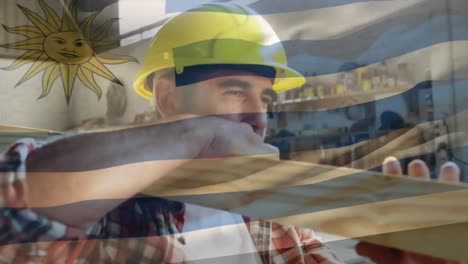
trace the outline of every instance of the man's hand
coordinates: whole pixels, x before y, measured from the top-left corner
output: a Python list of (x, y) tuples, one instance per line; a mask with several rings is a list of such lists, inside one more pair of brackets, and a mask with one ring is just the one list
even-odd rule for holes
[(183, 140), (188, 141), (188, 156), (192, 158), (217, 158), (241, 156), (258, 156), (275, 159), (279, 159), (279, 150), (275, 147), (269, 144), (264, 143), (264, 139), (262, 135), (257, 134), (250, 125), (229, 120), (228, 115), (214, 116), (201, 116), (190, 114), (184, 114), (167, 118), (155, 124), (156, 126), (164, 124), (177, 122), (174, 126), (173, 134), (183, 135)]
[[(445, 260), (433, 257), (399, 250), (376, 245), (364, 242), (360, 242), (356, 247), (356, 250), (359, 255), (367, 257), (379, 264), (451, 264), (460, 263), (460, 262)], [(448, 182), (459, 182), (460, 178), (460, 169), (454, 162), (448, 162), (443, 165), (439, 173), (438, 180)], [(430, 172), (426, 164), (420, 160), (413, 160), (408, 166), (408, 171), (409, 177), (414, 177), (422, 179), (430, 180)], [(392, 156), (385, 159), (383, 166), (383, 170), (384, 174), (396, 176), (402, 175), (402, 169), (398, 160)]]
[(7, 184), (1, 187), (0, 191), (1, 195), (0, 197), (2, 200), (2, 206), (9, 207), (25, 207), (28, 203), (27, 204), (28, 194), (28, 187), (26, 183), (22, 181), (18, 181), (11, 184)]
[(220, 117), (204, 117), (191, 120), (193, 122), (192, 127), (194, 138), (202, 139), (203, 145), (199, 153), (196, 158), (217, 158), (239, 156), (258, 156), (268, 158), (279, 159), (279, 150), (275, 147), (265, 143), (262, 135), (255, 133), (252, 127), (245, 123), (236, 122)]

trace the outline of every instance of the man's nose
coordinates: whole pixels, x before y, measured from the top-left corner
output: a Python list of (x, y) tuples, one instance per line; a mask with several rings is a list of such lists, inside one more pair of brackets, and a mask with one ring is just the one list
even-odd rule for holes
[(264, 110), (259, 112), (252, 112), (244, 113), (240, 114), (240, 120), (241, 122), (249, 124), (258, 135), (264, 136), (265, 131), (267, 127), (267, 114)]
[(264, 133), (267, 127), (267, 113), (264, 104), (260, 98), (256, 99), (251, 99), (244, 107), (243, 112), (240, 116), (240, 121), (248, 124), (252, 127), (255, 132), (263, 136)]

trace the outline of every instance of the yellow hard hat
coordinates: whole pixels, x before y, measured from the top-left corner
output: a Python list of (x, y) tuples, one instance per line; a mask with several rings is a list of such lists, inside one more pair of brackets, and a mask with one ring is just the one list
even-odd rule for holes
[(185, 67), (199, 65), (218, 64), (257, 65), (273, 67), (276, 71), (273, 89), (278, 92), (287, 90), (302, 86), (305, 82), (304, 76), (287, 66), (287, 58), (283, 47), (277, 36), (265, 20), (250, 9), (231, 4), (207, 4), (182, 13), (169, 20), (153, 38), (147, 50), (142, 64), (135, 78), (134, 87), (137, 93), (146, 98), (152, 98), (152, 88), (147, 86), (146, 78), (156, 71), (169, 68), (175, 68), (177, 74), (183, 73)]

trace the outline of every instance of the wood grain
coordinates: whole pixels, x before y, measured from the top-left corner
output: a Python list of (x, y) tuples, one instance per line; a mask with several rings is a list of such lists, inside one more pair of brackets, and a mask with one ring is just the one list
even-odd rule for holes
[[(392, 177), (366, 171), (298, 162), (266, 160), (239, 157), (225, 160), (195, 160), (175, 171), (173, 181), (166, 180), (144, 192), (148, 194), (224, 210), (256, 218), (269, 219), (282, 224), (305, 227), (347, 238), (359, 238), (382, 245), (450, 259), (468, 260), (468, 251), (445, 249), (454, 241), (461, 241), (468, 236), (468, 230), (463, 228), (468, 221), (468, 186), (418, 180), (404, 177)], [(420, 241), (413, 235), (422, 229), (437, 233), (429, 236), (438, 236), (446, 240), (435, 240), (403, 243), (399, 241)], [(459, 224), (458, 232), (445, 232), (443, 226)]]
[(44, 129), (18, 126), (4, 125), (0, 125), (0, 132), (17, 133), (28, 132), (47, 133), (55, 133), (53, 134), (60, 133), (60, 132), (53, 131)]

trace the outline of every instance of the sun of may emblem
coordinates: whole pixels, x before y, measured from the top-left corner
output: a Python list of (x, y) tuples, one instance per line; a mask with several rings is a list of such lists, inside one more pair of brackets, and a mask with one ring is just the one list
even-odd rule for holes
[(24, 35), (27, 39), (14, 43), (0, 45), (0, 47), (12, 49), (27, 50), (13, 64), (2, 69), (7, 70), (14, 70), (33, 61), (33, 64), (16, 85), (17, 86), (34, 76), (44, 71), (42, 78), (42, 92), (39, 99), (48, 95), (55, 80), (60, 76), (62, 81), (67, 103), (69, 103), (76, 77), (87, 87), (96, 93), (99, 99), (103, 93), (94, 78), (94, 73), (118, 84), (122, 85), (118, 78), (103, 64), (119, 64), (132, 61), (137, 62), (135, 57), (115, 55), (105, 51), (119, 46), (119, 42), (105, 39), (115, 19), (110, 19), (95, 29), (93, 25), (94, 21), (99, 12), (89, 15), (80, 22), (77, 18), (77, 13), (74, 0), (70, 2), (68, 8), (64, 8), (61, 17), (43, 0), (38, 0), (45, 15), (45, 18), (22, 6), (17, 5), (34, 26), (21, 26), (12, 28), (3, 25), (4, 29), (10, 33)]

